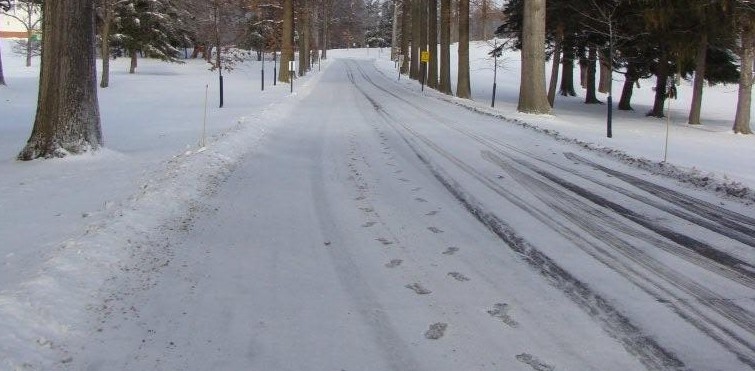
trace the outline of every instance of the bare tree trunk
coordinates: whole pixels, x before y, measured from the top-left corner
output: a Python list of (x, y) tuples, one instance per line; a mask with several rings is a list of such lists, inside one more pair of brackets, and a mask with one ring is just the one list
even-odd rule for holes
[(451, 8), (450, 35), (450, 39), (451, 43), (458, 42), (459, 40), (459, 0), (451, 0)]
[(741, 66), (738, 94), (738, 100), (733, 129), (734, 133), (748, 134), (752, 134), (750, 124), (753, 76), (753, 65), (755, 62), (755, 51), (753, 48), (755, 44), (755, 19), (747, 18), (740, 35), (741, 41), (741, 46), (739, 49), (739, 55), (741, 62)]
[(29, 34), (26, 40), (26, 41), (25, 47), (26, 67), (30, 67), (31, 66), (32, 56), (32, 41), (31, 34)]
[(690, 125), (701, 125), (701, 109), (705, 77), (708, 41), (708, 37), (707, 33), (703, 33), (699, 44), (695, 62), (696, 64), (694, 81), (693, 86), (693, 93), (691, 106), (688, 121)]
[(560, 62), (562, 51), (563, 27), (559, 24), (555, 41), (554, 50), (552, 58), (552, 65), (551, 74), (548, 93), (548, 100), (551, 107), (554, 107), (556, 91), (556, 87), (558, 83)]
[[(294, 60), (293, 40), (294, 28), (293, 0), (283, 0), (283, 15), (282, 30), (281, 55), (278, 81), (286, 83), (290, 81), (289, 62)], [(326, 58), (324, 54), (322, 58)]]
[(404, 56), (400, 70), (403, 75), (409, 72), (409, 56), (410, 26), (410, 17), (412, 8), (410, 0), (402, 0), (402, 8), (401, 35), (401, 54)]
[(297, 27), (299, 36), (298, 49), (299, 59), (298, 72), (299, 76), (305, 76), (309, 68), (309, 51), (307, 46), (308, 42), (308, 13), (309, 13), (307, 1), (305, 0), (299, 0), (298, 6), (300, 7)]
[(101, 33), (101, 47), (102, 67), (100, 87), (105, 88), (109, 87), (110, 51), (110, 30), (114, 14), (112, 7), (112, 3), (109, 1), (105, 1), (103, 10), (105, 14), (105, 18), (103, 22)]
[(601, 52), (599, 62), (600, 60), (600, 79), (598, 85), (598, 91), (604, 94), (608, 93), (611, 85), (612, 73), (608, 60), (608, 56)]
[(596, 92), (596, 74), (597, 70), (596, 66), (597, 60), (597, 48), (594, 46), (590, 46), (588, 49), (588, 60), (586, 74), (586, 95), (585, 104), (597, 104), (602, 103), (597, 99)]
[(580, 47), (579, 65), (580, 69), (580, 84), (583, 89), (587, 89), (588, 70), (589, 60), (584, 51), (582, 47)]
[(5, 86), (6, 86), (6, 82), (5, 82), (2, 64), (2, 51), (0, 47), (0, 85)]
[(469, 64), (469, 0), (458, 0), (459, 24), (458, 66), (457, 81), (457, 97), (471, 99), (470, 65)]
[(668, 79), (670, 74), (668, 61), (664, 53), (660, 57), (656, 73), (657, 79), (656, 81), (654, 105), (651, 111), (647, 113), (647, 116), (651, 116), (660, 118), (665, 117), (664, 110), (665, 101), (667, 97), (666, 90)]
[(481, 9), (480, 17), (481, 25), (481, 32), (482, 40), (488, 40), (487, 28), (489, 17), (489, 12), (490, 0), (482, 0), (480, 5)]
[(131, 50), (130, 53), (130, 67), (129, 72), (130, 74), (134, 74), (138, 64), (137, 59), (137, 51), (135, 50)]
[(522, 31), (522, 42), (521, 79), (519, 96), (518, 111), (528, 113), (536, 113), (543, 114), (551, 112), (551, 107), (548, 101), (545, 86), (545, 8), (546, 4), (545, 0), (525, 0), (524, 5), (524, 15)]
[(625, 74), (625, 81), (622, 90), (622, 94), (618, 105), (618, 109), (626, 111), (632, 110), (631, 103), (633, 92), (634, 85), (637, 81), (638, 77), (636, 73), (636, 68), (634, 62), (630, 62), (627, 67), (627, 70)]
[(44, 2), (44, 17), (43, 22), (44, 38), (42, 53), (37, 110), (32, 133), (25, 147), (18, 155), (18, 160), (29, 160), (37, 158), (63, 157), (69, 154), (76, 154), (98, 149), (102, 142), (96, 80), (94, 2), (89, 0), (58, 0)]
[(411, 22), (412, 28), (411, 53), (410, 67), (409, 76), (411, 79), (418, 80), (420, 75), (419, 66), (419, 55), (421, 40), (420, 30), (421, 26), (420, 15), (421, 0), (412, 0), (412, 18)]
[[(419, 16), (420, 24), (420, 52), (428, 52), (428, 15), (427, 17), (428, 9), (428, 0), (419, 0), (420, 6), (420, 18)], [(428, 63), (426, 62), (422, 63), (420, 59), (420, 80), (423, 84), (427, 84), (427, 77)]]
[(438, 85), (438, 13), (437, 15), (438, 5), (437, 0), (428, 0), (428, 17), (429, 21), (428, 26), (428, 42), (429, 46), (430, 60), (428, 65), (429, 69), (427, 79), (428, 79), (427, 84), (429, 88), (437, 89)]
[(441, 0), (441, 13), (440, 32), (441, 36), (440, 49), (440, 69), (439, 90), (444, 93), (451, 95), (450, 64), (450, 28), (451, 0)]
[(559, 90), (559, 94), (563, 96), (576, 96), (576, 92), (574, 86), (574, 60), (575, 56), (574, 51), (574, 47), (571, 36), (564, 38), (563, 47), (562, 74), (561, 82)]
[(331, 1), (323, 1), (323, 17), (324, 15), (323, 31), (322, 52), (321, 59), (327, 59), (327, 51), (329, 47), (329, 32), (330, 30), (329, 25), (331, 20), (330, 17), (330, 6), (332, 5)]
[(398, 37), (399, 23), (399, 16), (398, 18), (399, 10), (399, 5), (398, 1), (394, 1), (393, 18), (392, 30), (391, 47), (391, 60), (393, 61), (397, 60), (397, 56), (399, 53)]

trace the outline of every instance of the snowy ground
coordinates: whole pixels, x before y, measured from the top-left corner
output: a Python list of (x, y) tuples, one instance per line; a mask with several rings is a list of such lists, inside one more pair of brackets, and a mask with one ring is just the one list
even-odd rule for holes
[[(376, 50), (333, 51), (324, 69), (296, 82), (293, 96), (285, 85), (259, 90), (259, 65), (255, 63), (226, 75), (225, 109), (217, 109), (217, 78), (199, 60), (176, 66), (142, 60), (137, 76), (115, 72), (111, 87), (100, 94), (107, 149), (98, 155), (22, 164), (13, 160), (29, 132), (34, 110), (36, 69), (25, 69), (3, 43), (3, 59), (8, 87), (0, 88), (5, 121), (0, 127), (0, 208), (0, 365), (12, 369), (255, 369), (262, 370), (449, 369), (743, 369), (754, 365), (753, 277), (755, 212), (749, 202), (723, 198), (672, 179), (650, 176), (661, 166), (634, 167), (495, 117), (469, 111), (484, 110), (486, 73), (478, 57), (472, 91), (482, 104), (453, 104), (405, 79), (396, 84), (390, 60)], [(518, 73), (512, 56), (499, 84), (498, 114), (598, 146), (614, 147), (633, 157), (659, 161), (657, 143), (666, 126), (642, 116), (650, 91), (647, 81), (637, 94), (636, 112), (618, 116), (614, 140), (602, 139), (602, 107), (587, 107), (572, 99), (558, 99), (556, 117), (538, 117), (513, 113)], [(755, 186), (755, 167), (731, 162), (729, 150), (744, 158), (755, 158), (753, 138), (727, 134), (733, 87), (709, 89), (703, 129), (673, 123), (669, 162), (679, 167), (676, 177), (692, 168), (715, 175), (714, 186), (729, 179)], [(207, 149), (198, 152), (206, 84), (210, 87)], [(114, 71), (125, 71), (126, 60), (117, 60)]]

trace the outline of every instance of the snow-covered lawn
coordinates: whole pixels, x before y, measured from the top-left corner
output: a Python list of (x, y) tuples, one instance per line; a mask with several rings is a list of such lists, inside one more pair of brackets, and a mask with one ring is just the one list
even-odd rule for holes
[[(106, 148), (96, 154), (44, 161), (19, 162), (14, 159), (30, 133), (35, 111), (38, 67), (24, 68), (22, 58), (10, 53), (10, 44), (2, 41), (3, 65), (8, 86), (0, 87), (0, 237), (0, 368), (53, 368), (69, 362), (60, 343), (88, 322), (84, 309), (97, 303), (94, 299), (105, 284), (119, 279), (125, 261), (137, 262), (133, 269), (158, 269), (175, 241), (167, 236), (191, 223), (195, 215), (206, 212), (207, 199), (215, 193), (240, 162), (295, 115), (298, 102), (313, 91), (322, 74), (316, 71), (295, 83), (293, 96), (288, 85), (272, 86), (272, 64), (266, 63), (266, 91), (260, 92), (260, 66), (256, 61), (225, 75), (225, 108), (218, 108), (218, 78), (202, 60), (190, 60), (181, 65), (141, 59), (136, 75), (127, 74), (127, 59), (113, 61), (110, 88), (100, 90), (99, 96)], [(492, 86), (492, 62), (485, 59), (484, 43), (472, 43), (474, 103), (448, 98), (427, 89), (423, 93), (506, 118), (500, 125), (511, 125), (512, 120), (562, 134), (561, 139), (582, 141), (584, 146), (603, 149), (615, 156), (617, 150), (634, 159), (646, 159), (648, 170), (665, 173), (667, 166), (657, 165), (663, 158), (667, 121), (644, 117), (652, 101), (651, 81), (642, 81), (642, 88), (635, 92), (634, 112), (615, 112), (614, 139), (605, 138), (604, 106), (584, 106), (579, 98), (557, 98), (554, 116), (535, 116), (516, 113), (519, 72), (517, 53), (507, 53), (499, 76), (496, 109), (487, 110)], [(691, 90), (687, 82), (679, 90), (680, 100), (673, 101), (667, 162), (677, 167), (672, 176), (681, 179), (691, 172), (696, 180), (711, 174), (708, 190), (731, 181), (755, 189), (755, 136), (732, 135), (730, 128), (736, 101), (736, 86), (706, 88), (702, 128), (685, 125)], [(387, 77), (396, 75), (386, 49), (332, 50), (323, 70), (337, 58), (375, 58), (377, 66)], [(206, 86), (209, 88), (206, 128), (208, 143), (203, 150), (199, 145), (203, 130)], [(420, 85), (401, 76), (405, 88), (417, 91)], [(615, 96), (618, 101), (622, 79), (616, 74)], [(751, 205), (738, 205), (751, 215)], [(152, 288), (154, 282), (132, 283)], [(323, 105), (322, 112), (338, 108)]]

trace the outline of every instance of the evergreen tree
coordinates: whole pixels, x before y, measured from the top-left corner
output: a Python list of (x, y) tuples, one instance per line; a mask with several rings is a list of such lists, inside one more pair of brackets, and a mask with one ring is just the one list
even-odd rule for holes
[(175, 45), (183, 45), (189, 42), (188, 34), (183, 24), (182, 18), (171, 0), (127, 0), (117, 4), (115, 24), (116, 33), (113, 35), (114, 43), (127, 51), (131, 57), (131, 64), (130, 73), (134, 73), (136, 68), (137, 54), (140, 52), (149, 57), (171, 62), (178, 62), (179, 52)]

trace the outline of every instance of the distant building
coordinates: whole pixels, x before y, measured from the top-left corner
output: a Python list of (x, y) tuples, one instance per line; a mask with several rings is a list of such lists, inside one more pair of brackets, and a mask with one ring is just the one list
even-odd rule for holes
[[(40, 15), (37, 7), (34, 7), (38, 10), (33, 12), (32, 11), (31, 18), (27, 12), (29, 5), (23, 3), (16, 0), (10, 0), (11, 8), (6, 12), (0, 11), (0, 38), (25, 38), (29, 37), (27, 30), (27, 28), (24, 23), (33, 24), (38, 20)], [(39, 33), (40, 24), (36, 28), (32, 33)], [(18, 18), (23, 19), (24, 22), (20, 21)]]

